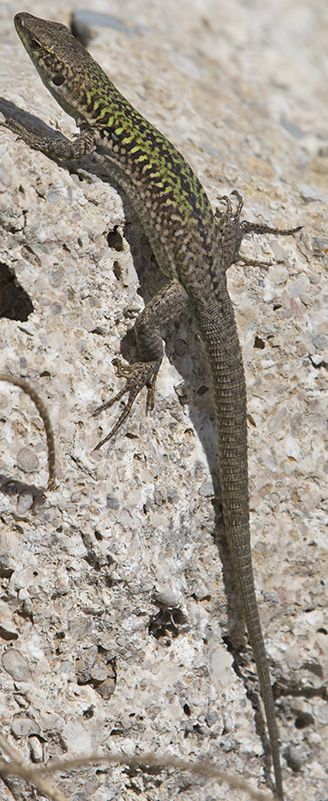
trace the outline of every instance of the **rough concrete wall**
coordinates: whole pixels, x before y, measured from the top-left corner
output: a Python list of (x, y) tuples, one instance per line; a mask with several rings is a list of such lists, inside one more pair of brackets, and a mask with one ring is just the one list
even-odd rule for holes
[[(26, 485), (46, 486), (46, 452), (41, 422), (31, 401), (16, 388), (2, 383), (0, 402), (1, 647), (2, 655), (0, 704), (2, 728), (24, 757), (39, 762), (50, 758), (123, 748), (127, 752), (161, 751), (193, 759), (209, 756), (223, 768), (257, 784), (263, 779), (263, 738), (256, 733), (254, 712), (223, 639), (229, 630), (221, 562), (214, 540), (213, 477), (215, 470), (215, 435), (209, 380), (201, 347), (187, 315), (166, 330), (166, 355), (158, 378), (155, 410), (146, 418), (144, 398), (139, 397), (128, 422), (111, 443), (95, 454), (93, 448), (115, 419), (118, 407), (93, 419), (92, 409), (122, 386), (111, 363), (139, 310), (162, 283), (135, 214), (110, 185), (91, 172), (75, 175), (0, 128), (1, 262), (12, 271), (35, 309), (16, 319), (0, 318), (1, 369), (29, 378), (48, 406), (57, 443), (58, 488), (39, 503)], [(325, 691), (328, 669), (327, 575), (325, 421), (325, 386), (327, 361), (327, 175), (328, 163), (327, 52), (328, 10), (325, 2), (247, 2), (144, 0), (106, 3), (94, 1), (93, 11), (111, 15), (106, 21), (94, 18), (91, 52), (129, 100), (172, 140), (193, 166), (214, 205), (235, 188), (245, 196), (244, 217), (285, 227), (303, 224), (302, 233), (287, 239), (257, 237), (244, 244), (244, 254), (264, 264), (230, 268), (229, 282), (245, 360), (249, 408), (249, 457), (253, 558), (259, 604), (276, 693), (286, 797), (305, 801), (326, 798), (328, 709)], [(72, 801), (120, 799), (241, 799), (241, 792), (181, 773), (145, 772), (118, 767), (56, 776), (56, 785)], [(71, 137), (74, 127), (42, 85), (14, 30), (11, 17), (21, 8), (9, 1), (1, 10), (1, 111), (20, 108)], [(249, 648), (242, 669), (250, 687), (257, 687)], [(69, 23), (69, 12), (60, 4), (52, 7), (51, 17)], [(49, 17), (49, 4), (39, 1), (27, 10)], [(18, 493), (8, 491), (7, 477), (21, 482)], [(1, 786), (0, 797), (8, 801), (14, 791)], [(31, 798), (29, 789), (18, 788), (16, 798)]]

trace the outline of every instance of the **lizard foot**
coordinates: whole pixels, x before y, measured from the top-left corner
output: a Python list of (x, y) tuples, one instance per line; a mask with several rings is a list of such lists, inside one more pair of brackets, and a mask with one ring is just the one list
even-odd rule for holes
[[(218, 208), (215, 210), (214, 215), (217, 221), (225, 220), (228, 217), (239, 223), (243, 236), (247, 233), (263, 234), (267, 233), (277, 235), (290, 235), (302, 230), (302, 225), (291, 228), (286, 228), (282, 229), (274, 226), (270, 226), (266, 224), (250, 222), (246, 220), (240, 221), (240, 216), (243, 208), (244, 202), (243, 198), (237, 190), (233, 190), (230, 196), (225, 195), (221, 196), (220, 201), (225, 204), (225, 211), (223, 212)], [(231, 200), (232, 195), (236, 198), (236, 207), (234, 210)]]
[(128, 394), (128, 399), (116, 423), (107, 435), (97, 443), (94, 450), (100, 449), (107, 441), (113, 437), (129, 415), (133, 404), (137, 396), (143, 387), (147, 387), (146, 413), (153, 409), (154, 403), (155, 385), (158, 371), (160, 364), (157, 362), (138, 362), (131, 365), (122, 365), (120, 359), (115, 359), (113, 362), (116, 368), (116, 374), (120, 377), (126, 378), (126, 384), (113, 398), (97, 407), (93, 412), (93, 416), (97, 416), (101, 412), (111, 407), (115, 402), (120, 400), (126, 394)]
[[(229, 197), (225, 196), (221, 197), (221, 201), (226, 206), (222, 212), (218, 207), (213, 215), (217, 225), (217, 235), (221, 253), (221, 268), (225, 271), (233, 264), (239, 261), (250, 264), (258, 263), (263, 265), (264, 262), (244, 259), (240, 254), (240, 247), (243, 239), (246, 234), (272, 234), (277, 236), (284, 235), (282, 236), (291, 235), (301, 230), (302, 226), (298, 226), (294, 228), (286, 228), (282, 229), (264, 224), (239, 219), (243, 208), (243, 199), (237, 190), (234, 190)], [(236, 203), (232, 204), (232, 196), (236, 198)], [(266, 266), (270, 266), (269, 262)]]

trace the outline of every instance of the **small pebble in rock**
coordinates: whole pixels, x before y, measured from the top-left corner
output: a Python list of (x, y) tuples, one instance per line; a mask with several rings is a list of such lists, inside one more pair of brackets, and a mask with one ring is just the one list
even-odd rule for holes
[(108, 495), (107, 494), (106, 501), (106, 506), (111, 509), (116, 510), (119, 508), (119, 503), (118, 499), (112, 496)]
[(29, 679), (30, 673), (28, 662), (25, 656), (21, 652), (14, 648), (10, 648), (9, 650), (4, 653), (2, 659), (2, 663), (4, 668), (12, 677), (16, 681), (26, 681)]
[(19, 493), (17, 500), (17, 513), (20, 515), (24, 515), (32, 507), (33, 503), (33, 494), (30, 490), (26, 490)]
[(11, 731), (15, 738), (29, 737), (36, 734), (40, 732), (40, 728), (38, 724), (32, 718), (22, 715), (18, 714), (17, 716), (14, 716), (11, 726)]
[(40, 740), (37, 736), (34, 735), (29, 737), (29, 745), (32, 763), (39, 763), (43, 761), (43, 746)]
[(299, 748), (294, 747), (290, 745), (286, 750), (284, 754), (288, 765), (295, 773), (301, 770), (304, 763), (304, 755)]
[(35, 453), (31, 449), (27, 447), (23, 447), (18, 451), (16, 460), (17, 466), (25, 472), (29, 473), (34, 472), (39, 468), (39, 460)]

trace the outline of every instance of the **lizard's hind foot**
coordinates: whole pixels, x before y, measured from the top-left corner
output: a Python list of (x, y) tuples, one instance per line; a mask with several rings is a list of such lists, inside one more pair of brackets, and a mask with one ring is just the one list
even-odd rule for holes
[(93, 412), (94, 417), (111, 407), (115, 402), (120, 400), (126, 394), (128, 394), (128, 399), (116, 423), (107, 435), (97, 443), (94, 450), (98, 450), (110, 439), (114, 436), (130, 414), (132, 406), (137, 396), (144, 386), (148, 388), (146, 404), (146, 413), (152, 409), (154, 405), (154, 398), (155, 386), (158, 370), (160, 366), (158, 362), (137, 362), (131, 365), (122, 365), (120, 359), (115, 359), (113, 362), (116, 367), (117, 376), (126, 378), (126, 384), (117, 394), (108, 401), (97, 407)]

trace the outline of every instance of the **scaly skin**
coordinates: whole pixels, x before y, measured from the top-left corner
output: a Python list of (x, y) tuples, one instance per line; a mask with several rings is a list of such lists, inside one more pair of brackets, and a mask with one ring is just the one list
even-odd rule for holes
[(126, 407), (114, 428), (97, 447), (101, 446), (114, 434), (129, 413), (134, 400), (143, 385), (148, 387), (148, 405), (152, 406), (155, 381), (162, 357), (162, 342), (158, 329), (162, 322), (175, 315), (188, 302), (201, 336), (211, 371), (214, 391), (224, 523), (246, 624), (258, 672), (268, 727), (278, 798), (283, 799), (278, 735), (270, 677), (254, 588), (250, 543), (248, 492), (246, 390), (242, 358), (232, 305), (227, 291), (226, 271), (239, 257), (239, 249), (243, 236), (248, 233), (266, 233), (285, 234), (294, 232), (240, 221), (242, 202), (238, 195), (235, 210), (226, 198), (226, 211), (214, 214), (202, 186), (184, 158), (162, 134), (139, 114), (119, 92), (99, 66), (65, 26), (20, 12), (15, 18), (16, 29), (45, 85), (65, 111), (74, 118), (82, 133), (72, 142), (58, 138), (50, 139), (38, 137), (12, 121), (6, 121), (9, 127), (20, 134), (30, 145), (50, 155), (76, 160), (93, 151), (108, 173), (126, 192), (137, 213), (155, 254), (158, 265), (168, 278), (168, 286), (152, 300), (138, 318), (135, 327), (140, 362), (119, 371), (127, 377), (126, 387), (115, 398), (97, 409), (96, 413), (109, 406), (126, 392), (130, 394)]

